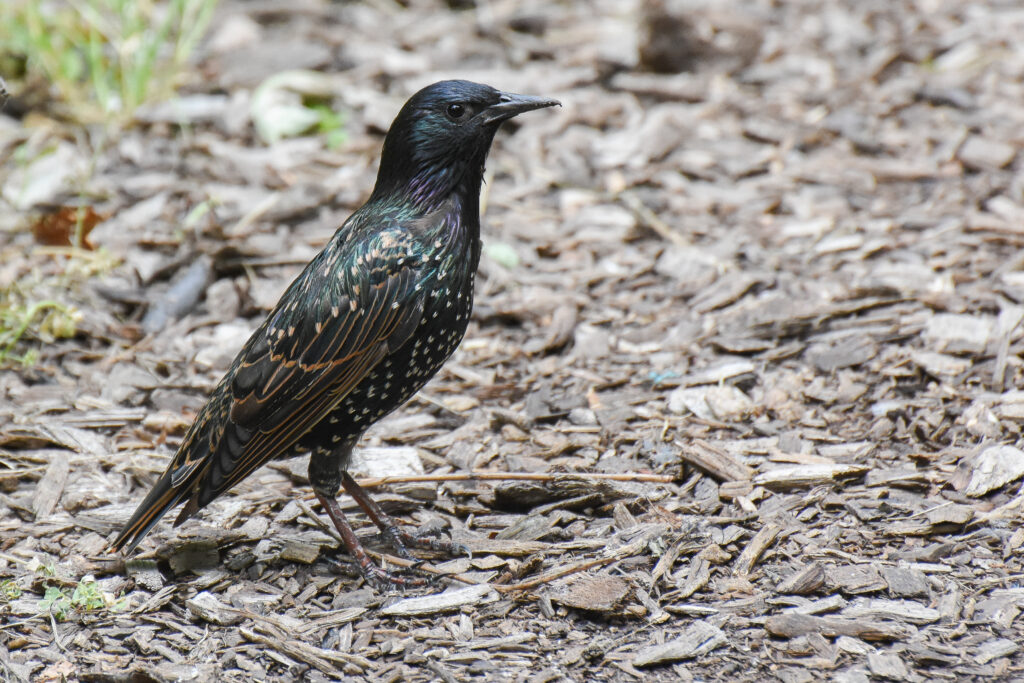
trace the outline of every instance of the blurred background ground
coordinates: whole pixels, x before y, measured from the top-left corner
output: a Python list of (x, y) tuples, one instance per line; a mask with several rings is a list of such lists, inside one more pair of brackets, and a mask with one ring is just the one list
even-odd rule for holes
[[(0, 33), (0, 68), (12, 96), (0, 116), (0, 678), (6, 680), (530, 680), (1010, 680), (1023, 674), (1021, 480), (1024, 193), (1024, 10), (1011, 1), (647, 2), (434, 1), (133, 3), (95, 2), (9, 3)], [(386, 508), (414, 527), (441, 528), (474, 550), (473, 558), (429, 558), (432, 567), (462, 576), (423, 593), (449, 592), (421, 603), (366, 587), (347, 567), (304, 481), (304, 459), (267, 466), (178, 531), (161, 522), (128, 565), (103, 550), (158, 474), (230, 359), (291, 279), (371, 190), (382, 135), (406, 97), (425, 84), (451, 76), (560, 99), (564, 106), (507, 125), (492, 150), (484, 194), (484, 254), (473, 321), (460, 351), (422, 394), (369, 433), (356, 471), (362, 476), (436, 474), (450, 481), (402, 483), (373, 489)], [(456, 479), (468, 471), (531, 473), (535, 481)], [(629, 473), (665, 475), (666, 481), (636, 481)], [(96, 6), (121, 19), (86, 16)]]

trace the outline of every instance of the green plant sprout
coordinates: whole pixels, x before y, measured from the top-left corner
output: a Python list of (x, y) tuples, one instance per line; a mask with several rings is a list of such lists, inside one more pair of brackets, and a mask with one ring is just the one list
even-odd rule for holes
[(190, 55), (203, 35), (216, 5), (216, 0), (169, 0), (165, 2), (150, 0), (67, 0), (43, 4), (37, 0), (9, 0), (0, 5), (0, 45), (5, 45), (5, 52), (25, 55), (28, 72), (37, 71), (58, 92), (77, 118), (86, 121), (128, 119), (141, 104), (169, 96), (173, 92)]

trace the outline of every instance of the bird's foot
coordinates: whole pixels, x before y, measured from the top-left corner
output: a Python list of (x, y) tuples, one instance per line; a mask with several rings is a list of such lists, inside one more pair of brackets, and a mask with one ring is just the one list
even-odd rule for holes
[(375, 564), (366, 551), (355, 534), (335, 498), (318, 491), (316, 494), (328, 516), (332, 519), (347, 551), (354, 560), (362, 576), (369, 582), (381, 587), (397, 587), (410, 588), (427, 586), (430, 582), (429, 578), (400, 576), (392, 573)]
[(432, 550), (451, 555), (465, 555), (472, 557), (471, 551), (464, 545), (441, 538), (441, 530), (432, 527), (414, 535), (401, 528), (393, 518), (386, 514), (366, 492), (346, 471), (342, 476), (342, 486), (380, 530), (382, 534), (403, 558), (414, 559), (408, 548), (411, 547)]
[[(368, 583), (381, 590), (400, 588), (404, 589), (425, 587), (434, 583), (434, 578), (429, 576), (409, 576), (392, 572), (377, 565), (367, 555), (360, 558), (352, 558), (354, 562), (345, 562), (331, 554), (325, 554), (321, 557), (336, 571), (340, 573), (351, 573), (353, 564), (358, 573)], [(416, 570), (416, 565), (412, 565), (408, 569)]]
[(453, 542), (450, 538), (442, 538), (443, 531), (436, 528), (422, 530), (416, 533), (411, 533), (399, 528), (390, 530), (399, 553), (408, 553), (407, 546), (436, 551), (452, 556), (465, 555), (472, 558), (472, 552), (465, 544)]

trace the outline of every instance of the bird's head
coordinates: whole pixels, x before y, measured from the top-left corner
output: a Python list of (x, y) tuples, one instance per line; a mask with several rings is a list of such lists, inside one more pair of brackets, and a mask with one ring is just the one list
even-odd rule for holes
[(450, 80), (435, 83), (420, 90), (407, 101), (392, 124), (385, 139), (374, 196), (378, 198), (390, 197), (399, 192), (418, 204), (443, 200), (449, 194), (459, 188), (478, 193), (484, 163), (495, 133), (501, 123), (523, 112), (560, 104), (557, 100), (502, 92), (489, 86), (461, 80)]

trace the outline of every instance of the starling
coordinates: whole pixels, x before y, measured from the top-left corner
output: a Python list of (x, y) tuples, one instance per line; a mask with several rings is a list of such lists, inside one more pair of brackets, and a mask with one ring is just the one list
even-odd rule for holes
[(413, 535), (399, 528), (346, 471), (354, 445), (367, 428), (404, 403), (435, 374), (462, 341), (471, 313), (475, 273), (481, 256), (479, 198), (486, 157), (499, 124), (523, 112), (558, 105), (557, 100), (506, 93), (482, 84), (455, 80), (438, 82), (419, 91), (406, 102), (386, 134), (375, 187), (367, 202), (354, 212), (284, 293), (275, 308), (250, 337), (198, 415), (168, 467), (111, 545), (131, 551), (167, 511), (184, 502), (174, 526), (181, 524), (268, 461), (310, 453), (308, 475), (315, 494), (366, 578), (395, 585), (422, 585), (424, 580), (394, 575), (372, 563), (335, 499), (340, 487), (353, 498), (400, 553), (408, 557), (407, 545), (454, 551), (449, 541)]

